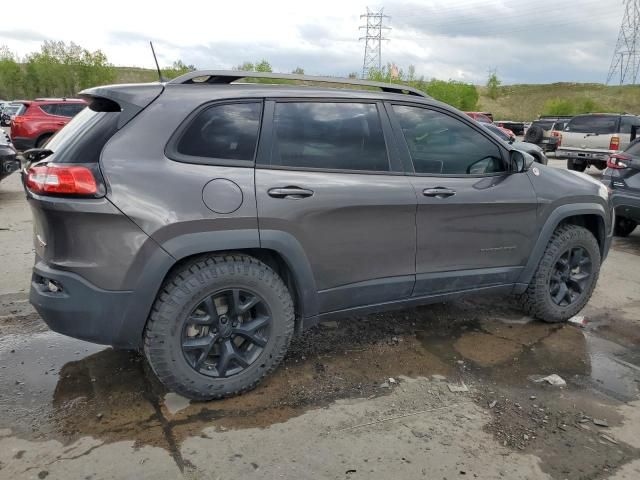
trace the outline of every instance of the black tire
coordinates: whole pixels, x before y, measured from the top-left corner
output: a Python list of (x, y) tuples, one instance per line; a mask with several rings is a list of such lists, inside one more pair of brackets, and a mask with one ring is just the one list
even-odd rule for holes
[(614, 235), (620, 237), (626, 237), (630, 235), (635, 229), (638, 223), (632, 220), (624, 217), (616, 217), (614, 229)]
[[(598, 243), (590, 231), (582, 227), (574, 225), (565, 225), (557, 228), (550, 240), (527, 289), (520, 297), (520, 301), (524, 310), (527, 314), (545, 322), (554, 323), (565, 321), (578, 313), (586, 304), (590, 298), (598, 280), (601, 258)], [(565, 289), (572, 282), (572, 288), (578, 283), (571, 279), (585, 273), (587, 268), (582, 273), (582, 265), (578, 268), (573, 267), (573, 253), (580, 250), (586, 253), (589, 261), (589, 272), (581, 288), (581, 292), (573, 298), (573, 291), (568, 291), (569, 299), (560, 298), (561, 304), (553, 298), (554, 286), (559, 284), (553, 280), (562, 261), (568, 254), (568, 264), (570, 279), (565, 280)], [(561, 297), (559, 289), (555, 296)], [(576, 269), (579, 273), (573, 274)], [(566, 300), (568, 304), (563, 305)]]
[[(280, 277), (268, 266), (252, 257), (238, 254), (220, 256), (204, 256), (185, 264), (166, 281), (155, 302), (144, 333), (144, 352), (151, 367), (161, 382), (169, 389), (194, 400), (210, 400), (239, 394), (254, 388), (263, 378), (277, 367), (285, 355), (294, 331), (294, 310), (291, 295)], [(236, 316), (233, 312), (240, 311), (240, 296), (234, 305), (238, 306), (237, 311), (229, 302), (222, 314), (216, 295), (223, 295), (228, 291), (250, 292), (268, 312), (266, 316), (270, 318), (266, 334), (260, 333), (262, 345), (251, 351), (256, 357), (246, 364), (246, 354), (242, 355), (243, 366), (236, 356), (244, 346), (245, 335), (234, 335), (236, 328), (230, 333), (231, 319), (238, 319), (238, 328), (255, 323), (258, 319), (244, 319), (244, 313)], [(187, 335), (196, 324), (193, 319), (198, 318), (200, 306), (205, 304), (208, 298), (214, 309), (216, 322), (229, 315), (226, 324), (228, 337), (223, 338), (222, 331), (210, 325), (191, 336)], [(195, 355), (199, 360), (188, 357), (185, 344), (199, 339), (206, 340), (217, 337), (217, 341), (211, 341), (207, 351)], [(217, 374), (227, 345), (233, 352), (226, 362), (221, 374)], [(226, 376), (227, 368), (231, 363), (241, 370)], [(248, 316), (255, 315), (250, 312), (256, 307), (249, 307)], [(232, 342), (240, 341), (241, 345), (237, 347)], [(214, 363), (217, 350), (218, 360)], [(250, 343), (249, 348), (256, 346)]]
[(583, 172), (585, 171), (587, 167), (587, 163), (584, 161), (576, 161), (572, 159), (567, 159), (567, 169), (576, 171)]
[(45, 134), (38, 138), (36, 142), (35, 143), (35, 148), (43, 148), (48, 141), (52, 136), (52, 134)]
[(537, 144), (543, 140), (544, 136), (544, 131), (541, 127), (537, 126), (531, 126), (527, 131), (525, 135), (524, 140), (526, 142)]
[(606, 162), (596, 162), (592, 164), (597, 168), (597, 169), (601, 171), (606, 169), (607, 167), (607, 166)]

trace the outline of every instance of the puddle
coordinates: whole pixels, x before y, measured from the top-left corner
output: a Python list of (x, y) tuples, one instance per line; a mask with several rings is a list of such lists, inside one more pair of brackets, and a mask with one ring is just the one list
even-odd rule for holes
[(194, 403), (166, 391), (150, 373), (142, 357), (136, 353), (118, 351), (68, 338), (50, 332), (10, 334), (0, 338), (0, 384), (5, 386), (0, 394), (0, 428), (11, 428), (15, 434), (26, 438), (72, 440), (88, 435), (107, 441), (134, 440), (139, 444), (158, 445), (173, 451), (185, 437), (202, 435), (203, 427), (230, 429), (266, 426), (285, 421), (310, 409), (323, 407), (338, 399), (385, 395), (391, 390), (382, 385), (390, 377), (425, 377), (442, 374), (454, 383), (460, 380), (526, 388), (545, 388), (530, 384), (529, 376), (555, 373), (563, 377), (571, 388), (593, 388), (623, 402), (637, 396), (640, 376), (640, 352), (599, 337), (595, 330), (525, 321), (519, 311), (498, 300), (466, 301), (352, 319), (319, 327), (294, 340), (289, 353), (280, 368), (253, 391), (238, 397), (214, 402)]

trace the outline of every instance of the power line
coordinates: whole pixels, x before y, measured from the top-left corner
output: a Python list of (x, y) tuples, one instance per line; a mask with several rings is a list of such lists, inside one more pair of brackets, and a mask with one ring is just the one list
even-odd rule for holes
[(382, 67), (382, 41), (389, 39), (383, 37), (383, 30), (389, 30), (390, 27), (383, 26), (384, 19), (390, 17), (384, 14), (384, 7), (375, 13), (367, 7), (367, 12), (359, 17), (367, 19), (365, 25), (358, 27), (365, 30), (365, 36), (358, 39), (365, 40), (365, 46), (362, 73), (362, 78), (367, 78), (370, 69), (376, 69), (380, 71)]
[(637, 83), (640, 66), (640, 0), (625, 0), (625, 10), (618, 38), (607, 78), (607, 84), (610, 84), (614, 77), (619, 77), (619, 84), (622, 85), (626, 83), (635, 84)]

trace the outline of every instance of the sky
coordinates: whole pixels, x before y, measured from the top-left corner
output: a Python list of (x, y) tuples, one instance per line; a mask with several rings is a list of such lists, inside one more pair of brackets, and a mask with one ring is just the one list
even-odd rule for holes
[[(179, 59), (200, 69), (229, 69), (246, 61), (268, 60), (276, 72), (288, 72), (301, 66), (307, 74), (344, 76), (362, 70), (364, 43), (359, 39), (367, 7), (375, 11), (384, 8), (387, 41), (382, 44), (382, 63), (392, 62), (404, 69), (413, 64), (417, 75), (427, 78), (452, 79), (479, 84), (485, 83), (490, 71), (495, 70), (503, 83), (605, 82), (623, 15), (623, 0), (444, 0), (389, 0), (379, 4), (349, 0), (261, 0), (207, 0), (142, 2), (115, 0), (104, 2), (57, 0), (53, 9), (50, 1), (30, 0), (26, 2), (9, 1), (3, 7), (4, 21), (0, 27), (0, 42), (21, 57), (38, 49), (44, 40), (72, 41), (91, 50), (101, 49), (113, 65), (153, 68), (154, 64), (148, 44), (152, 39), (162, 67)], [(30, 18), (34, 12), (40, 12), (33, 21), (9, 21)]]

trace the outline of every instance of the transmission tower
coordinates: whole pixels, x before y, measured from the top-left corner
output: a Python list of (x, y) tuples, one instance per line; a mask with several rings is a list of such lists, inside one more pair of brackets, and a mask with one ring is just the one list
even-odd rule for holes
[(625, 7), (625, 11), (616, 46), (611, 63), (607, 79), (607, 85), (618, 80), (620, 85), (627, 83), (637, 84), (640, 66), (640, 0), (624, 0)]
[(365, 40), (364, 58), (362, 72), (362, 79), (367, 78), (369, 70), (373, 68), (380, 71), (382, 67), (381, 54), (382, 41), (387, 40), (383, 35), (383, 30), (388, 30), (391, 28), (382, 25), (385, 18), (390, 16), (384, 15), (383, 8), (376, 12), (372, 11), (367, 6), (367, 13), (360, 16), (361, 19), (366, 17), (366, 24), (359, 28), (365, 30), (365, 35), (358, 40)]

